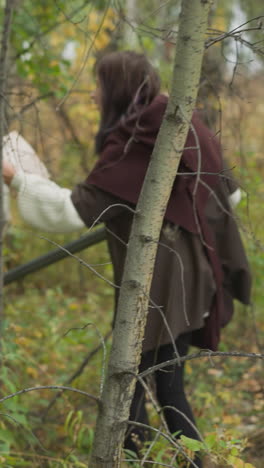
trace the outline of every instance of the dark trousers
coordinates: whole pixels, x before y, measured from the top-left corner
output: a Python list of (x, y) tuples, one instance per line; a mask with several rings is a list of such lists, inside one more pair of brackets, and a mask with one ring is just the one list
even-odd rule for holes
[[(184, 414), (186, 418), (178, 412), (171, 409), (165, 409), (163, 413), (170, 432), (178, 437), (182, 434), (190, 438), (199, 440), (199, 436), (189, 421), (195, 426), (195, 423), (191, 408), (187, 400), (184, 389), (184, 364), (178, 365), (177, 363), (155, 372), (154, 375), (156, 387), (156, 397), (161, 407), (170, 406)], [(173, 345), (169, 344), (160, 347), (158, 351), (150, 351), (143, 353), (139, 370), (140, 373), (152, 366), (174, 358), (175, 357)], [(137, 382), (130, 410), (130, 420), (140, 422), (145, 424), (149, 424), (148, 418), (145, 406), (145, 392), (140, 382)], [(138, 453), (138, 444), (134, 442), (135, 439), (141, 443), (152, 438), (150, 433), (136, 426), (129, 426), (127, 432), (124, 447)], [(175, 343), (180, 356), (184, 356), (187, 354), (191, 337), (191, 332), (178, 337)], [(194, 462), (200, 467), (202, 466), (200, 461), (197, 457)]]

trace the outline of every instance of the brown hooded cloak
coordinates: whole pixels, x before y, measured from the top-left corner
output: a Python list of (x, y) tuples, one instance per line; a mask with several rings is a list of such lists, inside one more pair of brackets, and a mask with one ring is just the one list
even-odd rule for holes
[[(220, 338), (220, 330), (231, 318), (233, 311), (233, 296), (248, 305), (250, 298), (250, 276), (247, 261), (237, 227), (228, 202), (228, 192), (223, 179), (223, 163), (219, 143), (211, 131), (194, 114), (186, 142), (179, 169), (166, 210), (156, 261), (150, 296), (152, 300), (158, 307), (150, 306), (143, 349), (147, 350), (169, 342), (180, 334), (192, 330), (193, 344), (205, 348), (216, 349)], [(160, 95), (155, 98), (148, 107), (142, 109), (137, 114), (121, 119), (119, 125), (109, 133), (97, 163), (85, 182), (77, 186), (73, 192), (72, 199), (78, 212), (87, 225), (91, 225), (98, 215), (112, 204), (125, 203), (132, 207), (136, 205), (156, 139), (167, 104), (167, 97)], [(133, 215), (122, 207), (107, 209), (101, 220), (108, 226), (108, 241), (114, 269), (115, 283), (121, 284), (126, 249), (120, 240), (127, 244)]]

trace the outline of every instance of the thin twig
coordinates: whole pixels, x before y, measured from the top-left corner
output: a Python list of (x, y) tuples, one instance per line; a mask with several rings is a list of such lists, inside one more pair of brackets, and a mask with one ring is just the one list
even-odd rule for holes
[(178, 362), (178, 361), (183, 362), (195, 359), (205, 358), (220, 357), (243, 357), (257, 359), (264, 359), (264, 354), (253, 353), (249, 353), (237, 351), (224, 352), (216, 351), (215, 352), (211, 351), (203, 351), (191, 354), (179, 358), (175, 358), (156, 365), (146, 370), (139, 374), (143, 378), (155, 372), (156, 371), (169, 366)]
[(91, 271), (97, 276), (111, 286), (115, 288), (120, 289), (120, 286), (115, 284), (99, 273), (89, 264), (79, 257), (77, 255), (73, 254), (62, 246), (56, 242), (44, 236), (37, 236), (41, 239), (45, 240), (54, 245), (60, 249), (65, 252), (71, 257), (78, 261), (80, 264), (86, 267)]
[[(65, 385), (68, 385), (72, 383), (76, 378), (80, 376), (87, 365), (93, 357), (101, 348), (101, 344), (99, 344), (99, 345), (89, 352), (75, 372), (68, 379), (65, 383)], [(59, 397), (62, 395), (64, 390), (59, 391), (50, 402), (48, 406), (45, 410), (42, 415), (42, 420), (44, 421), (49, 411), (54, 405)], [(111, 330), (103, 337), (105, 342), (108, 340), (112, 333), (112, 330)]]
[(0, 403), (2, 403), (7, 400), (19, 395), (33, 391), (44, 390), (48, 389), (53, 390), (64, 390), (78, 393), (89, 398), (94, 400), (95, 401), (99, 404), (101, 400), (97, 397), (93, 395), (78, 389), (71, 387), (55, 385), (50, 385), (46, 386), (39, 386), (27, 388), (18, 391), (8, 395), (0, 399)]
[[(16, 423), (20, 428), (29, 432), (31, 436), (32, 436), (43, 451), (48, 452), (48, 451), (42, 444), (38, 438), (34, 433), (29, 427), (25, 426), (13, 416), (5, 413), (0, 412), (0, 416), (3, 417), (5, 417)], [(1, 449), (1, 454), (3, 453)]]
[(95, 33), (90, 45), (89, 46), (87, 51), (86, 51), (84, 59), (82, 64), (73, 82), (59, 103), (58, 102), (57, 109), (58, 109), (62, 106), (76, 85), (79, 80), (82, 73), (84, 69), (90, 54), (97, 38), (100, 33), (108, 11), (110, 7), (111, 1), (112, 0), (108, 0), (105, 8), (103, 14), (101, 21), (97, 30)]
[(194, 461), (186, 454), (180, 444), (175, 441), (174, 439), (163, 432), (149, 425), (142, 423), (134, 421), (128, 421), (127, 424), (130, 425), (136, 426), (151, 430), (152, 431), (156, 433), (158, 432), (158, 433), (173, 445), (173, 447), (177, 449), (195, 468), (199, 468), (198, 467)]

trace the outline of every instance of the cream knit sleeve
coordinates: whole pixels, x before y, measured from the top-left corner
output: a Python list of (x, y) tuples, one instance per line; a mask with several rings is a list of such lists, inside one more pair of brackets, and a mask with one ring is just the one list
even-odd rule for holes
[(34, 174), (24, 173), (17, 173), (12, 180), (11, 187), (15, 189), (18, 193), (18, 208), (21, 215), (24, 220), (35, 228), (48, 232), (65, 233), (81, 229), (85, 226), (78, 214), (71, 200), (71, 190), (59, 186), (50, 180)]
[(230, 204), (233, 209), (237, 206), (241, 199), (241, 192), (240, 188), (237, 188), (233, 193), (228, 196)]

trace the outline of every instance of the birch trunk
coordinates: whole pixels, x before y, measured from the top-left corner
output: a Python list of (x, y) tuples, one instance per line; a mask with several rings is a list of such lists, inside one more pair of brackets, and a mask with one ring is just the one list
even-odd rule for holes
[(127, 19), (127, 23), (125, 23), (124, 32), (124, 40), (125, 44), (129, 46), (131, 48), (135, 47), (137, 43), (137, 37), (134, 28), (136, 25), (136, 19), (137, 5), (136, 0), (126, 0), (126, 4), (125, 15)]
[[(0, 56), (0, 324), (1, 336), (2, 334), (3, 312), (3, 251), (2, 246), (3, 240), (4, 217), (3, 200), (3, 192), (2, 169), (3, 138), (4, 134), (5, 109), (6, 103), (5, 93), (7, 78), (7, 63), (8, 47), (12, 15), (14, 8), (15, 0), (6, 0), (2, 33)], [(0, 349), (1, 347), (1, 341), (0, 343)]]
[(164, 215), (180, 160), (181, 151), (184, 146), (196, 98), (199, 81), (210, 2), (205, 0), (183, 0), (179, 28), (170, 98), (139, 199), (129, 242), (123, 280), (121, 289), (109, 363), (96, 425), (95, 436), (89, 468), (117, 468), (121, 466), (121, 451), (136, 380), (134, 375), (138, 370), (148, 307), (148, 299), (157, 247)]

